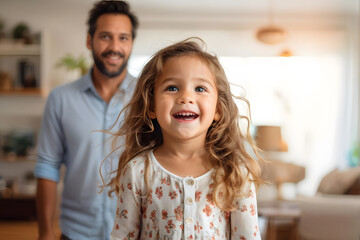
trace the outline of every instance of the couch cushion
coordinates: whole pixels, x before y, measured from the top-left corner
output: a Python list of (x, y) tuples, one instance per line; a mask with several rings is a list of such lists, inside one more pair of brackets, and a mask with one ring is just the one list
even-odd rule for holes
[(337, 169), (335, 169), (329, 173), (322, 179), (320, 183), (317, 191), (320, 193), (331, 194), (344, 194), (348, 191), (355, 181), (360, 175), (360, 167), (355, 167), (357, 168), (352, 168), (348, 170), (340, 171)]
[(360, 236), (360, 196), (331, 195), (327, 194), (318, 194), (314, 197), (303, 197), (298, 199), (298, 202), (301, 212), (299, 227), (299, 232), (301, 236), (301, 239), (322, 240), (358, 240)]
[(346, 194), (351, 195), (360, 195), (360, 175), (354, 182), (352, 185), (348, 190), (347, 192), (346, 190)]

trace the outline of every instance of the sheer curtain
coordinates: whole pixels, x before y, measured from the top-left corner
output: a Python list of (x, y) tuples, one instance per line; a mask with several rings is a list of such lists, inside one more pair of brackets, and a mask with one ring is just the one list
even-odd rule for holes
[[(311, 196), (316, 190), (320, 178), (328, 171), (338, 165), (338, 159), (335, 153), (340, 149), (336, 148), (338, 119), (343, 109), (341, 105), (344, 66), (341, 56), (327, 56), (325, 57), (295, 57), (285, 58), (281, 57), (221, 58), (222, 63), (226, 70), (229, 80), (236, 85), (243, 86), (251, 105), (252, 119), (253, 125), (274, 125), (281, 126), (284, 139), (288, 145), (289, 151), (279, 156), (281, 160), (291, 162), (306, 167), (306, 179), (299, 184), (299, 193)], [(234, 93), (239, 94), (239, 88), (234, 86)]]
[(359, 150), (359, 135), (360, 137), (359, 128), (359, 84), (360, 76), (359, 78), (360, 57), (359, 53), (360, 49), (359, 26), (360, 28), (359, 5), (359, 1), (357, 1), (357, 14), (349, 18), (348, 29), (349, 34), (348, 43), (348, 49), (346, 61), (347, 69), (347, 75), (344, 81), (342, 92), (343, 94), (341, 100), (343, 108), (339, 118), (337, 130), (338, 132), (337, 144), (339, 145), (337, 155), (341, 159), (342, 156), (347, 155), (345, 161), (338, 161), (338, 168), (342, 169), (352, 167), (356, 164), (359, 164), (359, 156), (355, 159), (350, 159), (355, 149)]

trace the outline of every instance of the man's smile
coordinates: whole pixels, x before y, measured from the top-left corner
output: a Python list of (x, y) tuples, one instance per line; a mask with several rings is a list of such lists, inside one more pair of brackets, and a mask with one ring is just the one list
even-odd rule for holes
[(106, 58), (106, 60), (110, 63), (114, 64), (118, 63), (120, 59), (124, 58), (124, 55), (119, 52), (114, 52), (110, 51), (105, 53), (104, 52), (101, 56), (105, 58)]

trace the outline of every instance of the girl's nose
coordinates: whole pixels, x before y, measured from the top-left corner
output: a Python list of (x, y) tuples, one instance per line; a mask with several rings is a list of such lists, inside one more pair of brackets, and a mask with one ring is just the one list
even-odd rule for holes
[(194, 102), (191, 94), (187, 91), (186, 91), (182, 93), (177, 100), (177, 103), (180, 104), (186, 104), (188, 103), (193, 104)]

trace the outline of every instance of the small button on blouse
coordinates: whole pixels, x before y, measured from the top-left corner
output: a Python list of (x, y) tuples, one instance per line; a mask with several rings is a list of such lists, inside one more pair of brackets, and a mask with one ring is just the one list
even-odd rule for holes
[(191, 186), (195, 185), (194, 184), (194, 180), (192, 179), (188, 179), (186, 183)]
[(192, 224), (193, 222), (193, 218), (192, 217), (188, 217), (188, 219), (187, 217), (185, 221), (186, 223), (187, 224)]
[(185, 200), (186, 204), (190, 204), (189, 205), (193, 204), (193, 199), (189, 197), (190, 198), (188, 198)]

